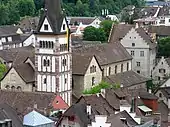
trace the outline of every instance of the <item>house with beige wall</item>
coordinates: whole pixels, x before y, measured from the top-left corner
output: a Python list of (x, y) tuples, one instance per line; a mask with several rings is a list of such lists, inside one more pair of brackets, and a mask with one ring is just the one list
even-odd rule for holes
[(120, 24), (113, 26), (113, 28), (110, 35), (109, 42), (111, 43), (115, 43), (120, 42), (126, 49), (133, 58), (132, 63), (132, 70), (142, 75), (147, 77), (151, 77), (152, 75), (152, 73), (156, 63), (156, 50), (157, 44), (156, 44), (145, 30), (137, 25), (136, 26), (132, 25), (123, 24)]
[(76, 96), (80, 96), (84, 90), (90, 89), (95, 86), (99, 84), (102, 80), (102, 71), (100, 66), (95, 56), (96, 55), (83, 55), (75, 53), (73, 53), (73, 91)]
[(5, 90), (20, 91), (30, 91), (28, 92), (34, 91), (36, 90), (35, 83), (34, 70), (30, 64), (24, 63), (16, 66), (11, 67), (1, 80), (1, 85), (0, 85), (2, 90), (7, 89)]

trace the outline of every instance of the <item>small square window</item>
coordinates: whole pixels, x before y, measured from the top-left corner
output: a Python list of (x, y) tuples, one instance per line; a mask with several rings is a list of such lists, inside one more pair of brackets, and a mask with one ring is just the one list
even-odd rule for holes
[(140, 72), (141, 71), (137, 70), (137, 73), (140, 74)]
[(135, 43), (132, 43), (133, 48), (135, 45)]
[(144, 55), (144, 51), (140, 51), (140, 56), (143, 57)]
[(131, 56), (134, 56), (135, 55), (134, 51), (131, 51)]
[(44, 30), (48, 30), (48, 25), (46, 23), (44, 26)]
[(136, 62), (138, 67), (140, 66), (140, 62)]

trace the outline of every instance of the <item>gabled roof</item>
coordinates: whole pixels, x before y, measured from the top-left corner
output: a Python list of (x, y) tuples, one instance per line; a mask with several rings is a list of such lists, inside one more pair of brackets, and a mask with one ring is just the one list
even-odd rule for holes
[(64, 110), (68, 108), (69, 106), (68, 105), (61, 97), (57, 95), (54, 100), (52, 104), (53, 108), (55, 109), (53, 110), (58, 110), (63, 109)]
[(169, 12), (170, 8), (169, 6), (162, 6), (164, 7), (160, 8), (160, 10), (158, 14), (158, 16), (169, 16), (170, 14), (170, 10)]
[(24, 116), (23, 125), (35, 127), (36, 126), (38, 126), (42, 125), (51, 124), (55, 122), (50, 119), (46, 117), (35, 111), (33, 111)]
[(77, 53), (82, 54), (95, 55), (97, 59), (98, 63), (99, 61), (100, 66), (102, 66), (118, 62), (126, 61), (127, 60), (131, 60), (132, 58), (131, 56), (121, 44), (117, 42), (118, 43), (112, 43), (98, 44), (88, 45), (84, 45), (81, 47), (76, 48), (76, 46), (73, 50), (73, 54), (74, 52)]
[(14, 66), (15, 65), (22, 64), (26, 59), (28, 57), (33, 57), (35, 52), (34, 49), (34, 47), (30, 45), (30, 46), (16, 48), (5, 50), (1, 50), (0, 53), (0, 57), (7, 62), (12, 62)]
[(0, 26), (0, 37), (9, 36), (13, 35), (17, 35), (17, 31), (19, 27), (12, 25), (7, 25), (5, 26)]
[(113, 84), (118, 83), (123, 85), (123, 87), (128, 87), (142, 83), (143, 83), (149, 80), (150, 79), (143, 77), (145, 76), (142, 76), (139, 74), (133, 71), (126, 71), (126, 72), (115, 74), (117, 75), (112, 75), (104, 77), (103, 76), (103, 80), (111, 84)]
[(40, 30), (44, 21), (44, 20), (46, 17), (51, 27), (54, 34), (60, 34), (61, 32), (60, 33), (61, 26), (63, 22), (63, 19), (65, 19), (64, 16), (63, 12), (61, 8), (60, 0), (45, 0), (45, 6), (44, 11), (40, 18), (37, 30), (37, 33), (41, 33)]
[(16, 111), (10, 106), (8, 104), (2, 103), (4, 104), (0, 104), (0, 122), (2, 119), (2, 121), (6, 119), (11, 119), (12, 121), (12, 127), (23, 127), (21, 120), (18, 116)]
[(161, 87), (163, 88), (159, 88), (159, 89), (166, 98), (169, 98), (170, 96), (170, 87)]
[(73, 53), (72, 55), (73, 59), (72, 57), (73, 62), (73, 66), (72, 64), (73, 70), (73, 74), (78, 75), (85, 75), (87, 70), (90, 65), (91, 62), (93, 58), (95, 59), (100, 69), (100, 65), (99, 65), (97, 60), (95, 56), (93, 55), (83, 54)]
[(9, 105), (17, 111), (19, 117), (20, 115), (21, 119), (30, 109), (34, 109), (34, 105), (36, 104), (38, 110), (44, 112), (44, 109), (47, 109), (52, 106), (53, 105), (51, 105), (54, 100), (56, 96), (54, 93), (35, 92), (18, 92), (12, 91), (0, 90), (0, 104), (1, 104), (5, 103)]
[(21, 78), (27, 83), (34, 82), (35, 80), (35, 74), (34, 70), (31, 66), (30, 64), (25, 63), (15, 66), (14, 67), (14, 68)]

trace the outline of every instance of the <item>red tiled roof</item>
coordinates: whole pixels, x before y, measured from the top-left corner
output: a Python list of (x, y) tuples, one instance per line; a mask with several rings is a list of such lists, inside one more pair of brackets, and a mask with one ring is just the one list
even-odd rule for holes
[(65, 101), (59, 96), (57, 95), (52, 103), (52, 105), (55, 110), (60, 109), (67, 109), (69, 107)]

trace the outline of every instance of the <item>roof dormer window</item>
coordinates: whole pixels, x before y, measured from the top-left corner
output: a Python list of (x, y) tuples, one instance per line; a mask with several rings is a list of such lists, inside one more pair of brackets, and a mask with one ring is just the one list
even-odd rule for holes
[(46, 24), (44, 24), (44, 30), (48, 30), (48, 25)]

